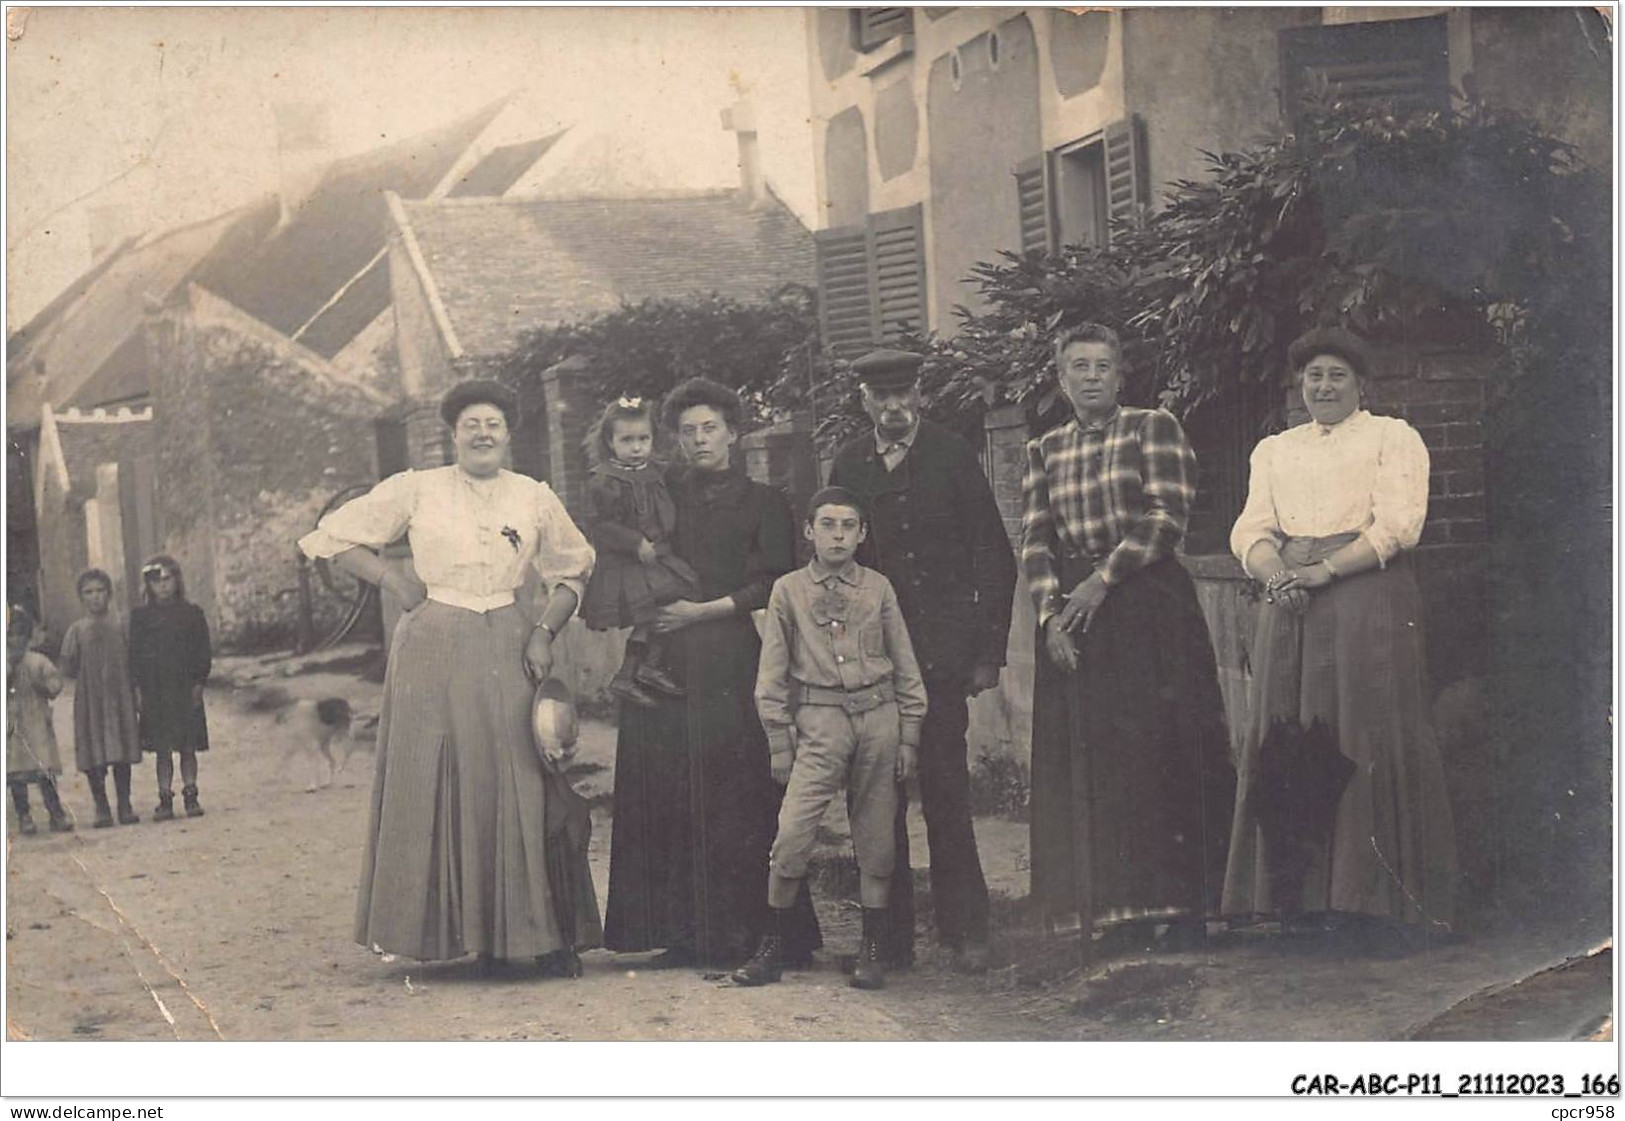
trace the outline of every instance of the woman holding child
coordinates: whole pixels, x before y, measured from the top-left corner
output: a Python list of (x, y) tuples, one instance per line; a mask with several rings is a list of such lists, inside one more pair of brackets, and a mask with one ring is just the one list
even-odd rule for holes
[[(650, 694), (653, 704), (621, 704), (605, 944), (618, 951), (662, 950), (655, 967), (698, 965), (734, 966), (749, 956), (769, 922), (765, 878), (780, 796), (770, 772), (768, 746), (753, 700), (761, 644), (750, 613), (766, 606), (773, 581), (794, 567), (794, 523), (787, 501), (779, 491), (746, 479), (734, 454), (743, 410), (736, 392), (707, 379), (695, 378), (676, 386), (661, 410), (663, 427), (676, 436), (687, 466), (673, 472), (668, 485), (676, 514), (670, 549), (698, 576), (698, 596), (659, 607), (652, 630), (667, 637), (666, 671), (685, 695)], [(787, 963), (804, 962), (821, 943), (809, 896), (803, 891), (783, 927)]]
[[(587, 808), (535, 749), (529, 723), (533, 683), (550, 676), (554, 638), (574, 611), (593, 565), (594, 552), (549, 486), (502, 467), (519, 411), (512, 393), (498, 382), (468, 381), (453, 387), (442, 403), (441, 415), (452, 431), (456, 462), (448, 467), (398, 473), (326, 517), (299, 545), (311, 557), (333, 557), (344, 570), (390, 590), (407, 608), (393, 634), (379, 725), (377, 763), (355, 931), (359, 943), (422, 960), (444, 960), (476, 952), (484, 963), (535, 958), (545, 974), (579, 974), (575, 950), (597, 944), (600, 928), (581, 825)], [(537, 570), (549, 593), (535, 622), (514, 598), (529, 568)], [(410, 530), (415, 574), (388, 568), (374, 551)]]

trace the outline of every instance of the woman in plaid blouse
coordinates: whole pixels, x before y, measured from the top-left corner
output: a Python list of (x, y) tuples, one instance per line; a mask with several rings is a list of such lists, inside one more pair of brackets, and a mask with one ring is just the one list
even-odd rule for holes
[(1056, 346), (1060, 383), (1075, 412), (1072, 420), (1029, 442), (1021, 561), (1040, 627), (1035, 685), (1032, 766), (1032, 890), (1053, 929), (1066, 929), (1091, 922), (1110, 924), (1128, 938), (1149, 938), (1156, 924), (1166, 922), (1179, 941), (1199, 940), (1222, 877), (1233, 785), (1214, 654), (1192, 581), (1176, 558), (1195, 491), (1195, 459), (1179, 423), (1169, 412), (1120, 405), (1121, 351), (1116, 333), (1095, 323), (1062, 332)]

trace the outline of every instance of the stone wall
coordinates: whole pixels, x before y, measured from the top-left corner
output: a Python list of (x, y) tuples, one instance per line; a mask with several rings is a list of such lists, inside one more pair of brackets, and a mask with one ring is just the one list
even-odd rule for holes
[[(339, 490), (377, 478), (371, 424), (382, 404), (374, 395), (335, 376), (323, 360), (230, 307), (194, 290), (186, 304), (167, 309), (149, 324), (158, 448), (157, 491), (164, 547), (181, 562), (191, 597), (205, 607), (219, 647), (231, 648), (291, 647), (296, 637), (298, 611), (297, 538), (314, 526), (318, 512)], [(345, 605), (318, 594), (314, 612), (317, 629), (336, 623)]]

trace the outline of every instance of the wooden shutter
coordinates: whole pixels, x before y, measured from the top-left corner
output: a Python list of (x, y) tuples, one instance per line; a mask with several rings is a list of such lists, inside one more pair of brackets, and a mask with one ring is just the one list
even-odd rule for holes
[(926, 327), (924, 299), (924, 257), (922, 243), (922, 207), (916, 205), (871, 215), (869, 223), (878, 341), (890, 341), (905, 331), (923, 333)]
[(1020, 248), (1023, 254), (1034, 252), (1047, 253), (1052, 249), (1052, 227), (1050, 197), (1047, 179), (1047, 159), (1041, 155), (1025, 161), (1017, 167), (1014, 173), (1020, 231)]
[(922, 207), (917, 205), (871, 215), (863, 226), (848, 226), (815, 233), (820, 307), (820, 324), (823, 343), (839, 357), (852, 358), (907, 331), (923, 333), (927, 327), (924, 266)]
[(1280, 29), (1279, 40), (1283, 110), (1290, 121), (1298, 122), (1310, 98), (1322, 91), (1333, 100), (1345, 103), (1390, 106), (1398, 110), (1448, 109), (1450, 102), (1447, 16), (1440, 15), (1415, 19), (1392, 19), (1348, 24)]
[(820, 328), (824, 344), (840, 357), (853, 357), (869, 350), (878, 331), (871, 292), (869, 233), (866, 225), (842, 227), (815, 233), (816, 266), (820, 303)]
[(854, 46), (861, 51), (868, 51), (880, 46), (892, 38), (912, 32), (912, 9), (908, 7), (870, 7), (853, 9), (854, 25)]
[(1108, 125), (1104, 135), (1104, 156), (1108, 221), (1136, 220), (1141, 209), (1150, 205), (1149, 177), (1145, 156), (1144, 129), (1140, 119), (1131, 116)]

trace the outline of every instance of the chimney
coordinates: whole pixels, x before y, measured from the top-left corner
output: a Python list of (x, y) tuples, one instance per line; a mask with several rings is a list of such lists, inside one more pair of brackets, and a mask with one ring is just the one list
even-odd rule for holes
[(735, 133), (737, 138), (742, 193), (752, 209), (766, 203), (767, 191), (762, 172), (757, 129), (753, 105), (747, 100), (741, 100), (722, 111), (722, 128)]
[(284, 102), (273, 105), (276, 129), (279, 173), (280, 226), (286, 226), (302, 204), (318, 187), (332, 158), (332, 150), (328, 106), (324, 103)]

